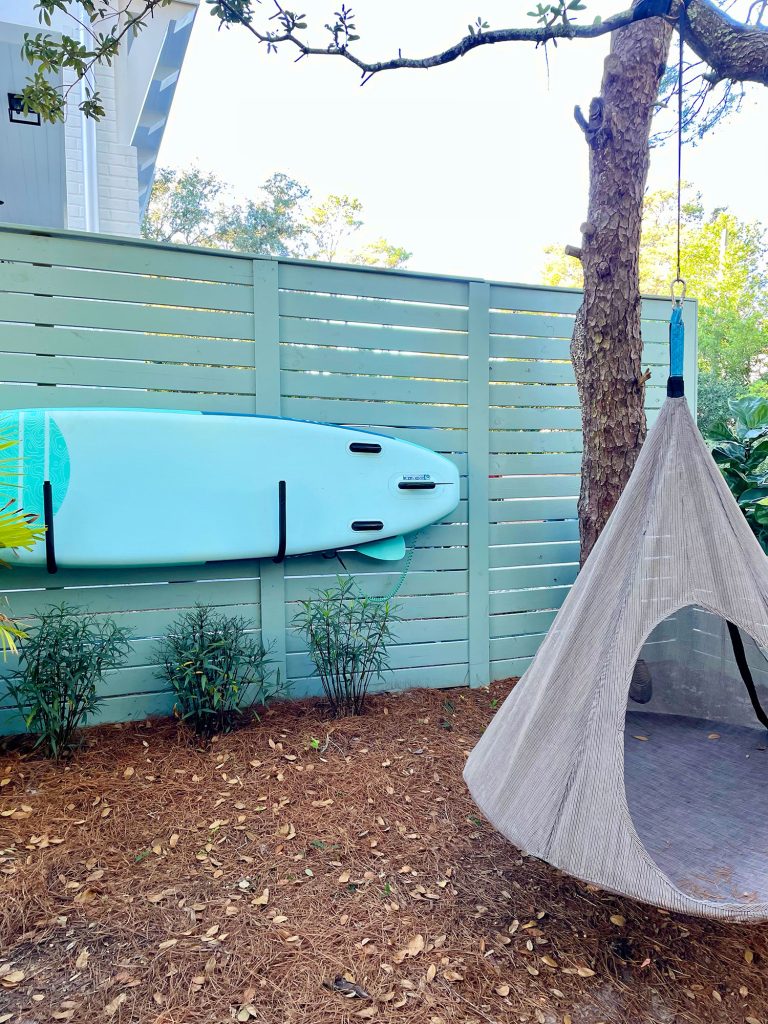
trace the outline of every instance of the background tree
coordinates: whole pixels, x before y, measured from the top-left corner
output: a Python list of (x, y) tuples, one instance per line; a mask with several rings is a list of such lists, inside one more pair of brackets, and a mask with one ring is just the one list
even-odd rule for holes
[[(590, 104), (588, 120), (577, 107), (577, 119), (589, 147), (590, 179), (587, 216), (580, 251), (584, 272), (584, 298), (576, 317), (571, 352), (582, 409), (583, 451), (579, 512), (582, 558), (586, 558), (628, 478), (645, 435), (644, 387), (641, 369), (639, 262), (641, 211), (648, 167), (651, 123), (662, 85), (662, 100), (672, 75), (664, 73), (675, 22), (692, 52), (685, 68), (689, 97), (686, 107), (686, 130), (690, 133), (695, 123), (707, 126), (736, 105), (741, 82), (768, 84), (768, 28), (761, 23), (766, 4), (761, 0), (747, 4), (746, 20), (740, 23), (710, 0), (638, 0), (631, 9), (586, 23), (576, 23), (585, 6), (580, 0), (539, 0), (526, 26), (492, 29), (480, 16), (454, 45), (421, 59), (404, 56), (401, 49), (389, 59), (373, 61), (360, 58), (355, 45), (360, 39), (351, 10), (343, 4), (315, 36), (305, 18), (274, 0), (274, 8), (251, 0), (210, 0), (210, 12), (226, 27), (238, 27), (250, 33), (268, 53), (284, 47), (302, 58), (334, 58), (354, 65), (363, 82), (392, 69), (427, 69), (449, 63), (480, 47), (523, 41), (546, 47), (551, 43), (613, 34), (599, 94)], [(35, 71), (23, 94), (25, 104), (49, 119), (61, 118), (66, 100), (46, 75), (67, 66), (80, 79), (97, 63), (113, 60), (128, 32), (136, 32), (166, 0), (142, 0), (99, 32), (108, 0), (85, 0), (82, 6), (93, 28), (87, 45), (64, 34), (56, 38), (45, 32), (26, 36), (24, 50)], [(74, 13), (74, 0), (37, 0), (44, 18), (57, 9)], [(90, 94), (81, 105), (87, 115), (100, 116), (99, 94)]]
[(226, 211), (216, 243), (223, 247), (265, 255), (284, 257), (297, 254), (302, 251), (306, 229), (301, 206), (310, 194), (310, 189), (284, 173), (278, 172), (269, 177), (260, 189), (264, 197), (259, 201), (249, 200)]
[[(723, 208), (707, 212), (701, 196), (687, 186), (682, 207), (682, 259), (689, 295), (699, 300), (699, 425), (704, 433), (727, 415), (728, 401), (751, 391), (768, 391), (763, 376), (768, 368), (768, 245), (765, 229), (758, 223), (745, 223)], [(669, 269), (676, 259), (676, 194), (668, 189), (647, 194), (644, 202), (639, 265), (640, 288), (645, 294), (669, 295)], [(543, 275), (544, 283), (582, 287), (583, 275), (580, 261), (567, 256), (561, 246), (548, 246)]]
[(309, 188), (284, 173), (274, 173), (259, 188), (260, 196), (238, 203), (228, 199), (231, 188), (215, 176), (192, 167), (185, 170), (161, 169), (157, 174), (142, 227), (142, 236), (156, 241), (222, 248), (271, 257), (295, 257), (394, 267), (403, 266), (412, 254), (381, 237), (360, 246), (357, 236), (364, 226), (362, 204), (358, 199), (345, 195), (331, 195), (319, 204), (313, 205)]
[(224, 213), (221, 198), (227, 186), (213, 174), (205, 174), (194, 166), (183, 172), (167, 168), (160, 168), (155, 175), (150, 199), (142, 226), (142, 234), (157, 241), (191, 245), (216, 245), (222, 217)]

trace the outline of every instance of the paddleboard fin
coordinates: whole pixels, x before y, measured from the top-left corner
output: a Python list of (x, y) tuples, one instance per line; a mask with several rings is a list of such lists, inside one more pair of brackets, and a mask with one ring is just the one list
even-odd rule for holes
[(383, 561), (398, 561), (404, 557), (406, 553), (405, 538), (401, 535), (393, 537), (381, 539), (357, 546), (353, 550), (372, 559)]

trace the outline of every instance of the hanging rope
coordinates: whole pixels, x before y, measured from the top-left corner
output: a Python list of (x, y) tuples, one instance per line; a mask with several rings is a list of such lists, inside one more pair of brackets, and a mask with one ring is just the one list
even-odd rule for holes
[(675, 284), (682, 282), (681, 273), (681, 250), (682, 166), (683, 106), (683, 68), (685, 3), (681, 0), (679, 11), (678, 36), (679, 44), (678, 77), (678, 127), (677, 150), (677, 252), (676, 271), (677, 275)]
[(339, 552), (336, 552), (336, 556), (343, 569), (346, 576), (361, 597), (374, 603), (385, 603), (393, 599), (401, 589), (409, 572), (414, 556), (417, 540), (421, 531), (417, 531), (412, 537), (410, 546), (407, 548), (402, 569), (394, 586), (385, 595), (371, 595), (365, 592), (359, 584), (355, 576), (349, 572)]
[(683, 67), (685, 2), (680, 0), (678, 30), (679, 45), (678, 74), (677, 180), (676, 276), (671, 285), (672, 310), (669, 329), (670, 357), (670, 371), (667, 384), (667, 396), (675, 398), (684, 397), (684, 339), (683, 302), (686, 292), (686, 283), (681, 274), (682, 195), (682, 153), (683, 131)]

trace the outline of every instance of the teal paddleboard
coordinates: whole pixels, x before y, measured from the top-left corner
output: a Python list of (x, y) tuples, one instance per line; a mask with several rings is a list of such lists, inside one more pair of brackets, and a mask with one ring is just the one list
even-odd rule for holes
[(48, 525), (47, 537), (30, 552), (18, 552), (14, 560), (32, 566), (109, 567), (200, 563), (215, 560), (275, 557), (356, 547), (376, 557), (395, 559), (405, 551), (401, 536), (444, 518), (459, 501), (459, 477), (454, 463), (422, 446), (365, 431), (319, 423), (258, 416), (103, 409), (32, 410), (0, 412), (0, 435), (18, 440), (19, 488), (5, 494)]

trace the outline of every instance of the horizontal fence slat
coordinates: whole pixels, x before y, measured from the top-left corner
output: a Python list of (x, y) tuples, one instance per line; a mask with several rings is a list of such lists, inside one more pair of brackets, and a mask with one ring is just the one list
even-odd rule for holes
[(373, 273), (369, 271), (323, 266), (280, 262), (279, 285), (282, 290), (314, 292), (370, 298), (391, 299), (441, 305), (468, 306), (468, 287), (465, 281), (441, 279), (436, 277), (410, 275), (393, 272)]
[(116, 388), (147, 389), (186, 392), (208, 392), (244, 395), (254, 395), (256, 371), (253, 367), (234, 368), (210, 367), (193, 364), (163, 365), (119, 359), (109, 360), (62, 356), (5, 355), (0, 362), (0, 379), (5, 382), (90, 386), (110, 390)]
[(506, 545), (539, 544), (544, 546), (561, 541), (573, 541), (579, 538), (578, 522), (575, 517), (571, 519), (564, 519), (535, 522), (507, 522), (490, 525), (490, 545)]
[(201, 281), (174, 280), (157, 276), (144, 276), (115, 273), (102, 270), (92, 271), (25, 263), (5, 265), (2, 277), (2, 291), (86, 299), (100, 299), (114, 302), (148, 304), (199, 309), (251, 312), (253, 307), (252, 289), (241, 285), (232, 285)]
[(576, 507), (577, 502), (575, 497), (554, 498), (498, 500), (489, 503), (489, 523), (509, 523), (554, 520), (567, 520), (576, 518), (577, 511)]
[(118, 329), (104, 330), (75, 327), (63, 328), (50, 325), (12, 324), (0, 323), (0, 352), (63, 356), (76, 356), (111, 359), (144, 360), (156, 363), (192, 363), (229, 366), (254, 366), (255, 344), (251, 341), (195, 338), (124, 331)]
[(109, 328), (117, 324), (129, 331), (144, 331), (155, 334), (167, 334), (229, 339), (247, 339), (252, 328), (252, 317), (243, 313), (212, 312), (203, 310), (185, 310), (166, 307), (84, 300), (32, 295), (19, 295), (0, 292), (0, 321), (100, 328)]
[(507, 546), (491, 546), (489, 550), (490, 568), (567, 563), (573, 564), (579, 561), (579, 544), (577, 540), (552, 543), (535, 543)]
[(490, 639), (490, 656), (492, 662), (496, 662), (524, 657), (531, 657), (535, 654), (545, 635), (545, 630), (538, 633), (495, 638)]
[(345, 322), (349, 323), (399, 326), (458, 332), (467, 332), (467, 314), (465, 310), (452, 307), (428, 306), (412, 303), (393, 302), (384, 300), (330, 296), (299, 292), (280, 292), (279, 308), (281, 317)]
[(580, 486), (580, 477), (574, 474), (569, 475), (533, 476), (513, 476), (495, 477), (490, 480), (490, 497), (492, 501), (513, 498), (578, 496)]
[(501, 476), (515, 474), (541, 475), (545, 474), (580, 473), (581, 457), (580, 453), (545, 453), (531, 454), (492, 454), (490, 461), (490, 474)]
[(517, 590), (546, 587), (556, 587), (573, 584), (578, 570), (578, 562), (572, 564), (531, 566), (492, 568), (490, 575), (490, 588), (492, 593), (507, 590)]
[(356, 350), (396, 351), (410, 353), (428, 353), (451, 356), (466, 356), (467, 346), (466, 334), (454, 332), (400, 328), (392, 326), (329, 322), (286, 317), (280, 317), (280, 343), (321, 345)]
[(465, 427), (467, 418), (466, 408), (455, 406), (404, 404), (388, 402), (370, 402), (347, 400), (296, 398), (288, 396), (282, 402), (284, 415), (302, 419), (352, 425), (411, 427)]
[(581, 429), (532, 429), (527, 430), (492, 430), (490, 437), (490, 449), (492, 454), (535, 454), (544, 452), (561, 453), (581, 453), (583, 446)]
[[(392, 692), (399, 692), (410, 688), (428, 685), (434, 688), (449, 688), (467, 685), (467, 669), (464, 662), (454, 665), (441, 665), (419, 668), (406, 668), (387, 672), (371, 686), (370, 693)], [(290, 695), (295, 698), (307, 696), (318, 696), (323, 692), (319, 678), (314, 676), (306, 678), (292, 679)]]
[(248, 396), (174, 392), (166, 390), (151, 391), (115, 388), (17, 384), (0, 384), (0, 409), (53, 408), (84, 408), (93, 407), (138, 408), (162, 410), (220, 412), (250, 414), (255, 412), (253, 396)]
[(281, 371), (281, 385), (284, 398), (293, 397), (370, 400), (381, 402), (411, 402), (427, 404), (466, 406), (467, 398), (467, 386), (464, 382), (420, 380), (405, 378), (390, 378), (332, 373), (321, 374), (287, 371)]
[(491, 616), (491, 639), (502, 637), (513, 637), (538, 633), (545, 633), (554, 620), (556, 611), (542, 611), (524, 612), (516, 614), (496, 614)]
[(196, 281), (209, 281), (248, 285), (252, 281), (251, 260), (220, 252), (187, 251), (177, 246), (160, 247), (134, 239), (108, 240), (98, 237), (69, 235), (65, 237), (53, 232), (32, 232), (3, 226), (0, 230), (0, 260), (21, 261), (59, 266), (188, 279)]
[[(467, 590), (467, 571), (446, 571), (409, 572), (398, 594), (398, 600), (408, 596), (418, 596), (460, 593), (465, 594)], [(286, 600), (290, 602), (302, 600), (313, 595), (317, 588), (317, 582), (311, 578), (286, 577)], [(397, 582), (399, 573), (395, 571), (380, 574), (382, 593), (387, 593)]]
[[(427, 667), (465, 663), (467, 656), (467, 640), (459, 641), (431, 642), (412, 644), (395, 644), (390, 647), (389, 657), (390, 667), (393, 671), (406, 668)], [(289, 653), (287, 657), (288, 680), (310, 676), (316, 671), (311, 658), (304, 652)]]
[(291, 345), (283, 343), (281, 347), (281, 364), (283, 371), (314, 371), (318, 373), (353, 374), (363, 374), (370, 377), (417, 378), (436, 380), (465, 381), (467, 377), (467, 362), (465, 358), (433, 355), (411, 355), (399, 352), (378, 352), (367, 350), (363, 356), (358, 350), (340, 349), (316, 345)]
[(521, 677), (532, 662), (532, 657), (522, 658), (491, 662), (491, 677), (493, 681), (499, 681), (514, 677)]
[(543, 587), (537, 589), (491, 592), (489, 596), (491, 615), (542, 610), (558, 610), (570, 590), (570, 585)]

